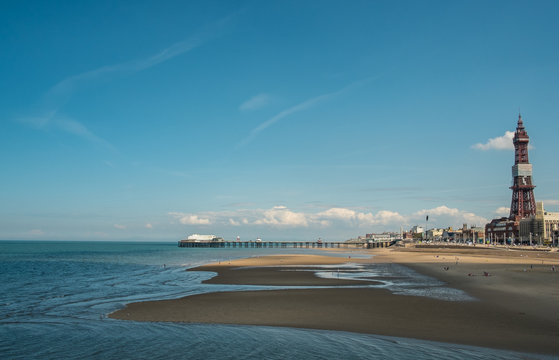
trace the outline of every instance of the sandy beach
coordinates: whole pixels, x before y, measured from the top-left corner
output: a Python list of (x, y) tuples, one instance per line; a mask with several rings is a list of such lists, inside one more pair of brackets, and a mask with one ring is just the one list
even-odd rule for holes
[[(559, 355), (559, 271), (553, 271), (552, 266), (559, 268), (559, 254), (555, 252), (524, 251), (475, 247), (453, 248), (393, 248), (360, 251), (374, 256), (368, 259), (330, 256), (327, 250), (324, 256), (305, 255), (265, 256), (211, 264), (192, 269), (189, 271), (211, 271), (219, 274), (205, 282), (214, 284), (289, 285), (306, 286), (301, 289), (207, 293), (174, 300), (153, 301), (132, 303), (109, 316), (122, 320), (262, 325), (335, 330), (413, 338), (521, 351)], [(448, 301), (425, 297), (393, 294), (389, 290), (354, 286), (370, 283), (363, 280), (357, 281), (333, 278), (318, 278), (309, 270), (318, 269), (323, 265), (340, 266), (348, 262), (404, 264), (422, 274), (436, 278), (474, 297), (476, 301)], [(327, 289), (321, 286), (336, 286)]]

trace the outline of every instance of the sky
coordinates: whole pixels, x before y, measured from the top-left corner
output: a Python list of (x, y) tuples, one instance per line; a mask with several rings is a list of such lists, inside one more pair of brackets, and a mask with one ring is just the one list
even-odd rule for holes
[(514, 156), (511, 138), (520, 111), (531, 140), (530, 156), (536, 201), (543, 201), (547, 211), (559, 211), (559, 168), (557, 162), (559, 83), (559, 1), (145, 1), (123, 2), (97, 1), (4, 1), (0, 2), (0, 240), (126, 240), (177, 241), (193, 233), (214, 234), (228, 239), (313, 240), (339, 241), (373, 232), (406, 230), (413, 226), (441, 227), (482, 226), (490, 219), (509, 214)]

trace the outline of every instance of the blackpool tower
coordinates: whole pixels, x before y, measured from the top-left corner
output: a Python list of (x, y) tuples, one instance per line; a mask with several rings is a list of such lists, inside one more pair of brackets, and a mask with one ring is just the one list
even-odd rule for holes
[(488, 241), (495, 243), (512, 243), (518, 241), (523, 241), (520, 237), (520, 220), (535, 216), (536, 212), (535, 200), (533, 190), (535, 187), (532, 183), (532, 166), (529, 162), (528, 155), (529, 137), (524, 127), (521, 115), (519, 115), (517, 126), (513, 139), (513, 143), (515, 148), (515, 162), (512, 168), (513, 184), (510, 188), (512, 191), (512, 199), (509, 217), (505, 217), (494, 219), (485, 226), (486, 237)]
[(532, 183), (532, 166), (529, 162), (528, 155), (528, 151), (529, 137), (524, 127), (521, 115), (519, 115), (517, 127), (514, 136), (513, 141), (515, 149), (515, 163), (512, 168), (513, 184), (510, 188), (513, 191), (509, 218), (516, 221), (536, 214), (535, 200), (533, 190), (535, 187)]

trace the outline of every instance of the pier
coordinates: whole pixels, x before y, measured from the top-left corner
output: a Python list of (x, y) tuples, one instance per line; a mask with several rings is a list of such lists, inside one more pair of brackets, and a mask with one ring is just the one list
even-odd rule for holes
[(316, 241), (300, 242), (292, 242), (264, 241), (260, 242), (250, 241), (195, 241), (181, 240), (177, 243), (179, 247), (192, 248), (383, 248), (388, 247), (394, 244), (396, 240), (357, 243), (339, 242), (320, 242)]

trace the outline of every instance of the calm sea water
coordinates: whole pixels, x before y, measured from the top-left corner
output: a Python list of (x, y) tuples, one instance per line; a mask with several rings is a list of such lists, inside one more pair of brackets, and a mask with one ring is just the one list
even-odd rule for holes
[[(132, 301), (173, 298), (204, 292), (246, 289), (271, 288), (224, 285), (204, 285), (200, 282), (210, 277), (211, 273), (183, 271), (187, 268), (210, 262), (266, 254), (310, 251), (298, 249), (180, 249), (175, 243), (83, 242), (16, 242), (0, 241), (0, 359), (120, 359), (124, 358), (143, 359), (465, 359), (545, 359), (549, 357), (465, 346), (407, 339), (339, 332), (267, 327), (188, 324), (142, 323), (109, 319), (106, 315)], [(396, 292), (455, 299), (463, 295), (429, 278), (423, 277), (403, 267), (372, 265), (341, 268), (341, 277), (367, 277), (382, 276), (385, 281), (381, 286)], [(322, 271), (321, 276), (338, 276), (338, 268)]]

